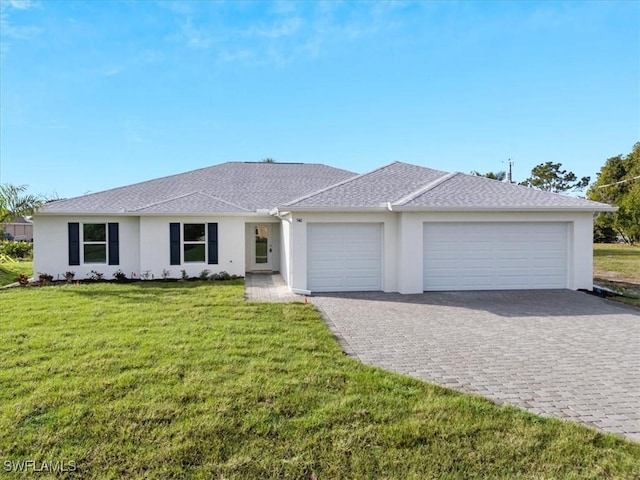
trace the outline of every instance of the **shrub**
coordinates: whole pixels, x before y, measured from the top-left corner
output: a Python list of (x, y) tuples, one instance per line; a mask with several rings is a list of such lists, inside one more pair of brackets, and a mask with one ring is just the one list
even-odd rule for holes
[(29, 242), (18, 241), (8, 240), (2, 240), (0, 243), (0, 253), (16, 259), (27, 259), (32, 257), (33, 253), (33, 244)]
[(38, 272), (38, 276), (39, 280), (42, 285), (46, 285), (53, 281), (53, 276), (49, 274), (43, 273)]
[(170, 277), (171, 273), (169, 270), (165, 269), (163, 269), (162, 274), (162, 278), (163, 280), (167, 280)]
[(74, 279), (75, 275), (75, 272), (71, 271), (66, 271), (68, 272), (65, 272), (64, 276), (67, 282), (68, 283), (72, 283)]
[(218, 273), (211, 276), (211, 279), (217, 281), (222, 281), (231, 280), (232, 276), (225, 271), (223, 271)]
[(207, 280), (209, 279), (210, 271), (206, 269), (202, 271), (201, 271), (199, 275), (199, 279), (202, 280)]
[(92, 270), (89, 275), (89, 279), (95, 281), (102, 281), (104, 278), (104, 274), (100, 272), (93, 270)]
[(27, 276), (24, 274), (20, 274), (16, 279), (20, 286), (25, 286), (29, 284), (29, 280)]
[(120, 269), (113, 273), (113, 277), (114, 277), (116, 281), (121, 282), (127, 280), (126, 274), (120, 270)]

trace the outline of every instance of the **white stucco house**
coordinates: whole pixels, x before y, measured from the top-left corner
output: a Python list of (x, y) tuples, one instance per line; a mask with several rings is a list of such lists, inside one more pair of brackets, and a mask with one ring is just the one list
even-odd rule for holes
[(204, 269), (238, 275), (258, 271), (279, 271), (294, 293), (377, 290), (407, 294), (444, 290), (527, 289), (592, 289), (592, 227), (594, 215), (615, 209), (608, 205), (460, 173), (447, 173), (398, 161), (362, 175), (318, 164), (228, 162), (215, 166), (44, 205), (34, 216), (34, 270), (56, 276), (72, 270), (83, 279), (94, 269), (109, 278), (119, 269), (129, 276), (146, 274), (179, 278), (182, 270), (195, 277)]

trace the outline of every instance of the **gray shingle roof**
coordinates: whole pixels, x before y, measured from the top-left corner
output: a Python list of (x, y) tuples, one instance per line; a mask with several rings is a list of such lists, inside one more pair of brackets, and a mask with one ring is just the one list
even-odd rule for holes
[(178, 214), (245, 213), (271, 209), (277, 206), (283, 209), (339, 210), (344, 209), (385, 209), (390, 203), (394, 210), (501, 209), (573, 209), (597, 211), (612, 210), (608, 205), (573, 197), (546, 192), (476, 176), (445, 172), (400, 162), (396, 162), (362, 175), (318, 164), (253, 163), (229, 162), (223, 164), (88, 195), (46, 204), (39, 211), (44, 213), (149, 214)]
[(600, 210), (605, 209), (611, 209), (608, 205), (579, 198), (547, 192), (515, 184), (511, 184), (477, 176), (458, 173), (401, 205), (402, 207), (431, 208), (472, 208), (476, 209), (487, 208), (527, 209), (534, 208), (572, 208)]
[(399, 162), (395, 162), (371, 172), (348, 179), (336, 185), (326, 188), (322, 191), (310, 194), (284, 205), (283, 208), (296, 207), (324, 207), (343, 208), (382, 207), (386, 206), (388, 202), (393, 202), (413, 192), (445, 175), (445, 172)]
[(214, 166), (83, 196), (50, 203), (41, 208), (39, 212), (54, 213), (163, 213), (255, 212), (260, 209), (267, 209), (352, 177), (355, 173), (319, 164), (260, 163), (230, 162)]
[(399, 162), (395, 162), (367, 174), (354, 177), (315, 193), (306, 196), (282, 206), (283, 209), (352, 209), (385, 208), (389, 202), (394, 210), (499, 209), (575, 209), (597, 211), (605, 211), (613, 209), (608, 205), (559, 194), (552, 193), (472, 175), (445, 172)]

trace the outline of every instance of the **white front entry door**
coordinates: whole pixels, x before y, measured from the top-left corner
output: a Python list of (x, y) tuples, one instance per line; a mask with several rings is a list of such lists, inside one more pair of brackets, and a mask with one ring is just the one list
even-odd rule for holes
[(256, 224), (251, 226), (252, 236), (252, 249), (251, 256), (252, 264), (251, 266), (253, 271), (263, 271), (273, 270), (272, 261), (273, 246), (272, 243), (272, 225), (268, 224)]

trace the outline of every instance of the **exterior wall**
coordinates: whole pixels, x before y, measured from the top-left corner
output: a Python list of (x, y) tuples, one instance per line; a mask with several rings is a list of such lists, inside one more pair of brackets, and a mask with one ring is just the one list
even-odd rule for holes
[[(212, 274), (224, 271), (232, 275), (244, 276), (245, 258), (245, 217), (212, 217), (158, 216), (140, 217), (140, 262), (139, 273), (153, 275), (154, 278), (162, 278), (164, 270), (169, 271), (169, 278), (180, 278), (184, 269), (188, 276), (197, 276), (204, 270), (209, 270)], [(180, 265), (171, 265), (169, 256), (170, 248), (169, 226), (171, 222), (184, 223), (199, 223), (218, 222), (218, 264), (210, 265), (205, 262), (199, 263), (184, 263)]]
[[(34, 271), (53, 275), (54, 279), (63, 278), (66, 271), (75, 271), (75, 278), (79, 280), (88, 278), (92, 270), (103, 273), (105, 279), (113, 279), (113, 273), (120, 270), (130, 277), (132, 273), (139, 274), (139, 248), (140, 244), (139, 231), (139, 217), (121, 217), (111, 216), (107, 217), (89, 216), (36, 216), (34, 220)], [(68, 222), (89, 223), (100, 223), (117, 222), (119, 226), (119, 265), (95, 264), (85, 264), (70, 266), (68, 260)]]
[(288, 285), (291, 285), (290, 281), (291, 277), (291, 224), (292, 220), (291, 215), (289, 215), (282, 219), (281, 220), (280, 253), (280, 273)]
[(397, 291), (397, 236), (397, 215), (390, 213), (315, 213), (305, 212), (292, 214), (292, 221), (290, 225), (290, 245), (284, 249), (289, 260), (288, 284), (293, 291), (307, 292), (307, 224), (312, 223), (383, 223), (383, 252), (382, 283), (384, 292), (392, 292)]
[(405, 294), (417, 294), (423, 292), (423, 227), (425, 222), (563, 222), (568, 224), (568, 256), (567, 289), (591, 289), (593, 285), (593, 245), (592, 241), (593, 216), (591, 212), (553, 213), (541, 213), (463, 212), (397, 212), (365, 214), (361, 213), (293, 213), (291, 223), (283, 227), (283, 265), (280, 271), (287, 271), (283, 275), (292, 291), (307, 291), (307, 223), (372, 222), (383, 222), (383, 291), (388, 292), (399, 292)]
[[(36, 216), (34, 223), (34, 271), (51, 274), (55, 277), (63, 278), (65, 271), (74, 271), (77, 279), (86, 279), (92, 270), (103, 273), (105, 279), (112, 279), (114, 271), (121, 270), (129, 277), (147, 275), (154, 278), (162, 278), (164, 270), (169, 271), (169, 278), (180, 278), (184, 269), (188, 276), (197, 276), (205, 269), (213, 273), (225, 271), (233, 275), (244, 276), (246, 263), (246, 233), (247, 225), (259, 223), (270, 223), (273, 227), (273, 267), (276, 271), (280, 263), (279, 249), (280, 243), (280, 229), (278, 220), (271, 217), (239, 217), (225, 216), (219, 217), (197, 216), (150, 216), (142, 217), (120, 216)], [(120, 265), (112, 266), (105, 264), (82, 264), (78, 266), (68, 266), (68, 222), (91, 223), (102, 223), (115, 222), (119, 223), (119, 247)], [(218, 264), (211, 265), (205, 262), (199, 263), (184, 263), (180, 265), (170, 265), (170, 249), (169, 226), (171, 222), (186, 223), (218, 223)]]
[[(402, 212), (403, 232), (409, 232), (409, 236), (402, 241), (403, 252), (401, 261), (398, 265), (398, 271), (402, 273), (404, 284), (401, 293), (419, 293), (423, 292), (422, 263), (415, 259), (422, 259), (423, 254), (420, 250), (423, 244), (422, 234), (424, 222), (564, 222), (569, 225), (567, 253), (568, 257), (567, 288), (572, 290), (583, 289), (591, 289), (593, 285), (593, 217), (591, 212), (580, 213), (542, 213), (462, 212), (423, 213), (413, 212)], [(416, 263), (420, 263), (420, 277), (417, 276)]]

